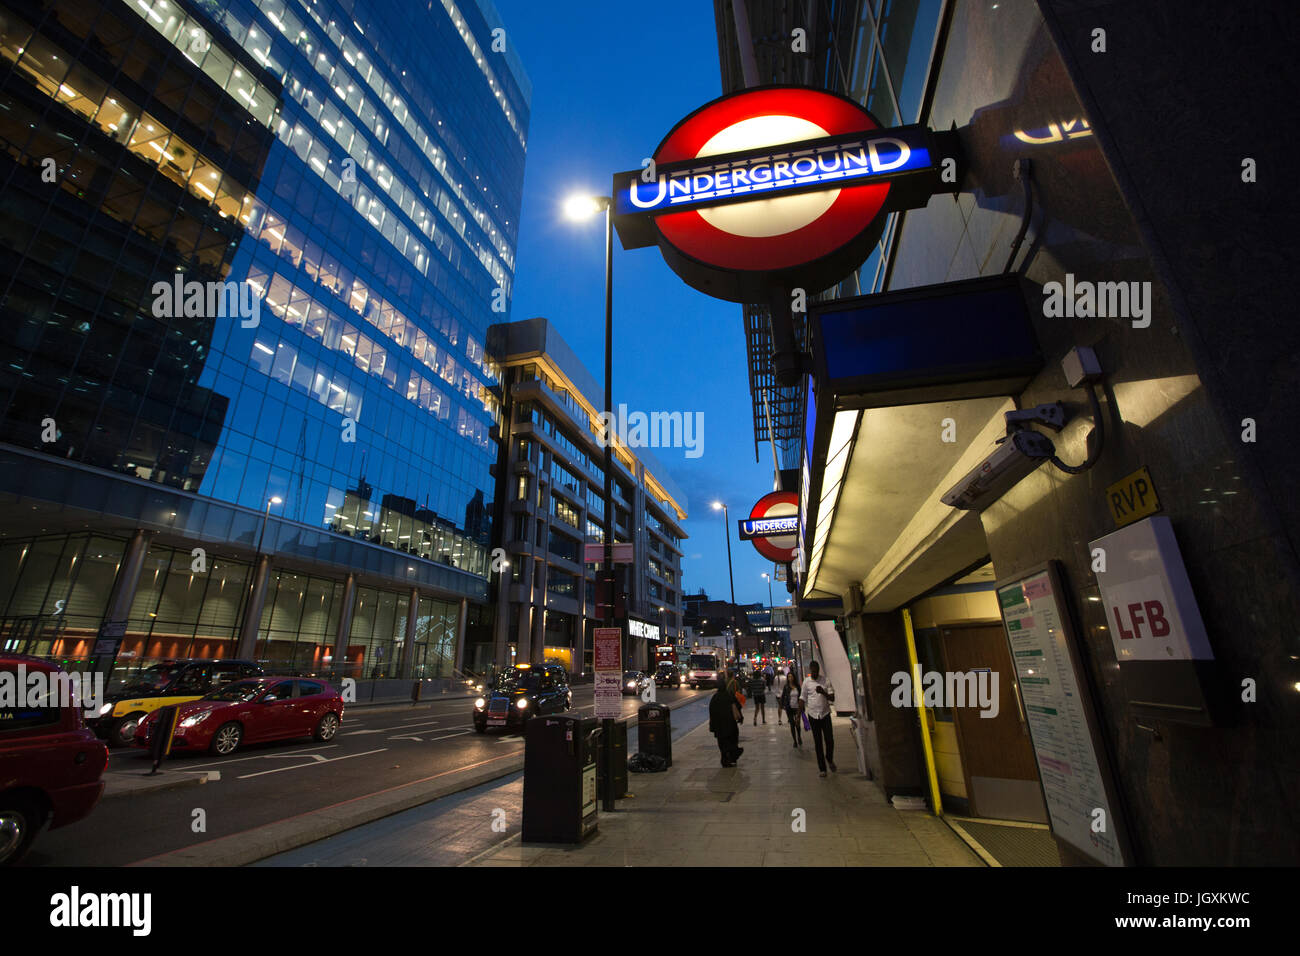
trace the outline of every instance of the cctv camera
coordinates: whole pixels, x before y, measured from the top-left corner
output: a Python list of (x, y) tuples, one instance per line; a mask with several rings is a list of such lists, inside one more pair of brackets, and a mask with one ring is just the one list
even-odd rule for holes
[(1055, 448), (1050, 439), (1038, 432), (1028, 429), (1014, 431), (993, 453), (947, 492), (941, 499), (944, 504), (964, 510), (982, 510), (999, 498), (1046, 460), (1055, 454)]

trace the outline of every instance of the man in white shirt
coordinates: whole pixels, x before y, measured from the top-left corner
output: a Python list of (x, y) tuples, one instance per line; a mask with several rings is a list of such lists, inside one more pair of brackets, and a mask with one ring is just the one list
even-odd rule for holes
[(800, 712), (808, 717), (814, 739), (815, 749), (821, 777), (827, 777), (827, 766), (833, 772), (838, 772), (833, 759), (834, 747), (831, 723), (831, 704), (835, 698), (835, 693), (830, 681), (821, 677), (818, 662), (812, 661), (809, 666), (809, 675), (802, 684), (799, 701)]

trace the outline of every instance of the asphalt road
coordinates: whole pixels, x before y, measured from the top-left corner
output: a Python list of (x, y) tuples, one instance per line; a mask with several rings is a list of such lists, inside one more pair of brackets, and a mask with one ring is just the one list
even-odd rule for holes
[[(104, 799), (86, 820), (41, 835), (23, 866), (118, 866), (136, 863), (202, 842), (236, 835), (263, 825), (302, 816), (409, 783), (499, 765), (505, 771), (524, 748), (522, 736), (491, 731), (484, 736), (473, 732), (470, 701), (459, 699), (375, 712), (359, 707), (346, 712), (339, 735), (327, 745), (307, 739), (277, 744), (251, 745), (226, 758), (198, 755), (172, 756), (166, 770), (209, 774), (209, 782), (202, 785)], [(147, 772), (151, 762), (144, 750), (112, 750), (108, 771)], [(671, 707), (710, 695), (711, 690), (658, 690), (658, 699)], [(573, 713), (590, 713), (594, 707), (592, 687), (575, 688)], [(634, 716), (643, 701), (630, 695), (623, 700), (623, 716)], [(199, 818), (205, 827), (195, 832)]]
[[(345, 867), (452, 866), (462, 865), (521, 833), (523, 773), (519, 772), (378, 820), (255, 863), (255, 867)], [(712, 691), (697, 695), (662, 694), (659, 700), (671, 706), (672, 738), (676, 741), (708, 720), (708, 699)], [(641, 775), (629, 774), (629, 790), (635, 795)], [(634, 796), (618, 802), (620, 810), (635, 804)], [(631, 749), (636, 747), (634, 736), (628, 741)]]

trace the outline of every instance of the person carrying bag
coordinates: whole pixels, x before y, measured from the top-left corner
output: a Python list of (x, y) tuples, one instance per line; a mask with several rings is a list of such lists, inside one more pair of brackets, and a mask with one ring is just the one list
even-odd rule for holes
[(792, 735), (793, 747), (798, 748), (802, 746), (802, 730), (800, 726), (798, 700), (800, 691), (792, 671), (786, 675), (786, 683), (782, 689), (779, 701), (780, 709), (785, 711)]

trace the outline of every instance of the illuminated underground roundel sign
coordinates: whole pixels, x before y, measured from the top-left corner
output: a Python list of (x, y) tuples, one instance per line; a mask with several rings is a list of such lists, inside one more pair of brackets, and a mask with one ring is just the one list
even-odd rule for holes
[(652, 166), (615, 175), (613, 197), (614, 220), (625, 249), (658, 245), (670, 266), (689, 284), (715, 297), (740, 302), (762, 302), (789, 289), (803, 288), (812, 294), (840, 281), (862, 263), (878, 238), (887, 212), (924, 205), (941, 187), (941, 164), (955, 149), (945, 137), (916, 125), (883, 130), (872, 115), (852, 100), (824, 91), (802, 87), (761, 87), (726, 96), (705, 105), (679, 122), (654, 151)]
[(799, 539), (798, 496), (795, 492), (776, 491), (763, 496), (754, 506), (749, 517), (738, 521), (740, 539), (751, 541), (762, 556), (778, 564), (791, 563)]

